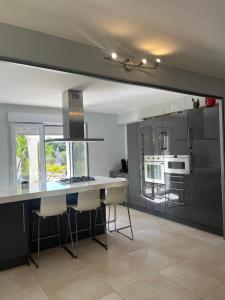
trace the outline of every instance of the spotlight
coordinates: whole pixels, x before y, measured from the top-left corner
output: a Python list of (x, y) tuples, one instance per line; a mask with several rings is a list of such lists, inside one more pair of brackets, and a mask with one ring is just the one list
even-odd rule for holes
[(117, 53), (113, 52), (111, 55), (111, 57), (114, 61), (117, 57)]
[(159, 64), (161, 61), (161, 59), (159, 58), (151, 58), (145, 59), (147, 58), (142, 58), (141, 60), (137, 58), (138, 59), (132, 58), (132, 59), (124, 57), (118, 56), (119, 55), (115, 52), (113, 52), (107, 56), (106, 56), (103, 58), (111, 62), (122, 66), (128, 71), (130, 71), (136, 68), (144, 69), (148, 70), (152, 70), (157, 69)]

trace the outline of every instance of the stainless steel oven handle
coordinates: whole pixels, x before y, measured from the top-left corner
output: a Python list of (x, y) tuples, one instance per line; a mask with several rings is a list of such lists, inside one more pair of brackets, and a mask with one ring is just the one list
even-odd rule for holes
[(177, 191), (182, 191), (183, 193), (184, 189), (175, 188), (169, 187), (169, 189)]
[(176, 178), (184, 178), (184, 176), (180, 175), (182, 176), (176, 175), (172, 175), (171, 173), (170, 177), (173, 178), (171, 177)]

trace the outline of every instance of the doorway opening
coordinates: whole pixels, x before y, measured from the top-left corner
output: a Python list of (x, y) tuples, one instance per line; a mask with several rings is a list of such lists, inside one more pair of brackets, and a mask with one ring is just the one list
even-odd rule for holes
[[(5, 103), (0, 103), (6, 122), (5, 130), (11, 129), (11, 144), (6, 140), (1, 147), (2, 154), (11, 152), (10, 159), (12, 172), (7, 177), (7, 170), (11, 170), (7, 160), (3, 169), (5, 181), (11, 174), (13, 185), (20, 185), (22, 181), (27, 181), (31, 184), (54, 182), (66, 177), (90, 175), (94, 176), (99, 175), (108, 176), (111, 171), (117, 171), (121, 177), (120, 159), (128, 160), (128, 174), (122, 174), (128, 177), (130, 184), (130, 202), (133, 207), (170, 218), (215, 232), (221, 233), (223, 225), (222, 218), (222, 204), (221, 181), (223, 185), (223, 104), (221, 99), (211, 99), (215, 102), (212, 106), (207, 105), (205, 97), (128, 84), (93, 78), (86, 76), (14, 64), (3, 64), (0, 69), (3, 79), (14, 78), (15, 85), (13, 90), (8, 89), (6, 82), (2, 80), (1, 93)], [(87, 144), (81, 143), (68, 144), (64, 142), (47, 144), (43, 141), (48, 138), (63, 138), (62, 109), (62, 93), (68, 89), (82, 90), (84, 94), (84, 104), (85, 116), (88, 127), (88, 137), (102, 137), (106, 140), (102, 143)]]

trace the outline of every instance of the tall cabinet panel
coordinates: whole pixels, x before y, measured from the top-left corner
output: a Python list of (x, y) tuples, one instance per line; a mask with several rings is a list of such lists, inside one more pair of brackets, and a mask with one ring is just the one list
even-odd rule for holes
[[(140, 130), (142, 138), (142, 146), (143, 154), (149, 157), (154, 155), (155, 163), (151, 167), (152, 173), (159, 173), (156, 170), (157, 164), (162, 165), (163, 163), (164, 142), (163, 138), (163, 121), (162, 117), (156, 117), (143, 121), (140, 126)], [(146, 198), (146, 209), (152, 211), (156, 213), (165, 213), (165, 203), (164, 199), (165, 191), (165, 185), (163, 184), (157, 183), (153, 181), (144, 180), (144, 173), (142, 174), (143, 181), (142, 186), (143, 190), (143, 194)], [(157, 170), (163, 170), (159, 167)]]
[(145, 155), (163, 155), (163, 133), (162, 118), (158, 117), (160, 118), (153, 118), (145, 121), (141, 123), (141, 131), (143, 136), (144, 154)]
[(188, 113), (188, 125), (190, 133), (190, 142), (192, 150), (192, 155), (193, 159), (192, 163), (194, 169), (198, 168), (213, 168), (220, 169), (220, 159), (219, 124), (219, 108), (220, 107), (216, 106), (211, 108), (202, 108), (194, 110), (190, 110)]
[(127, 124), (127, 134), (128, 156), (128, 172), (130, 201), (133, 206), (143, 208), (145, 207), (145, 200), (141, 195), (141, 165), (140, 144), (139, 127), (139, 123), (135, 123), (131, 124)]
[(175, 114), (167, 115), (162, 117), (163, 123), (163, 145), (164, 155), (187, 155), (188, 153), (188, 135), (187, 116), (187, 112), (181, 112)]
[(192, 164), (192, 172), (189, 177), (191, 183), (190, 188), (189, 209), (191, 212), (189, 215), (189, 219), (194, 222), (199, 223), (219, 231), (222, 231), (222, 205), (221, 182), (220, 144), (219, 133), (219, 106), (208, 108), (201, 108), (188, 111), (188, 125), (190, 133), (190, 137)]

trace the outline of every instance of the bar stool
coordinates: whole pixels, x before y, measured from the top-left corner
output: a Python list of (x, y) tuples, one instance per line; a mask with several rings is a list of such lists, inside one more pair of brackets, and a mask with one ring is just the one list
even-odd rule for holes
[[(108, 226), (108, 231), (113, 232), (117, 232), (128, 238), (132, 240), (134, 239), (133, 232), (133, 230), (131, 220), (129, 206), (129, 201), (127, 198), (127, 191), (126, 187), (111, 187), (106, 190), (105, 195), (105, 199), (102, 201), (108, 209), (108, 218), (107, 222)], [(127, 208), (129, 223), (129, 225), (124, 227), (117, 228), (117, 223), (116, 225), (117, 219), (117, 205), (122, 204), (125, 203)], [(121, 232), (121, 230), (128, 228), (130, 228), (131, 233), (131, 237)], [(110, 209), (113, 204), (114, 208), (114, 219), (110, 220)], [(114, 223), (114, 230), (110, 230), (109, 225), (110, 223)]]
[[(82, 192), (78, 194), (77, 204), (75, 205), (70, 205), (69, 208), (69, 216), (73, 211), (75, 214), (75, 232), (72, 232), (72, 234), (75, 234), (76, 248), (76, 257), (73, 252), (70, 254), (74, 255), (76, 258), (78, 255), (78, 233), (81, 232), (86, 231), (90, 231), (90, 235), (94, 241), (98, 243), (106, 249), (108, 249), (107, 231), (106, 227), (106, 223), (104, 219), (104, 216), (103, 211), (101, 206), (100, 191), (101, 190), (92, 190), (90, 191)], [(78, 216), (84, 212), (89, 212), (89, 220), (90, 224), (89, 228), (81, 229), (79, 230), (78, 225), (79, 227), (79, 221)], [(105, 238), (105, 244), (98, 240), (95, 236), (95, 230), (97, 226), (101, 226), (103, 225), (104, 226)], [(92, 229), (92, 211), (96, 211), (95, 212), (94, 235)], [(101, 215), (102, 223), (98, 224), (97, 223), (98, 211), (100, 211)], [(71, 252), (70, 251), (70, 250), (66, 247), (67, 251)], [(68, 231), (69, 227), (67, 230), (67, 237), (68, 235)], [(67, 240), (66, 243), (67, 245)]]
[[(40, 205), (40, 209), (32, 211), (33, 215), (33, 227), (31, 240), (30, 247), (30, 258), (36, 267), (39, 268), (40, 246), (40, 242), (41, 240), (55, 237), (58, 237), (59, 245), (60, 247), (61, 245), (60, 232), (60, 217), (64, 214), (68, 215), (67, 216), (68, 227), (70, 232), (70, 237), (72, 246), (73, 248), (73, 242), (71, 226), (70, 217), (68, 213), (67, 212), (66, 195), (59, 195), (61, 196), (56, 196), (42, 197), (41, 200)], [(49, 236), (43, 237), (41, 237), (40, 226), (41, 220), (45, 220), (50, 217), (56, 217), (57, 221), (57, 234)], [(33, 241), (38, 243), (37, 248), (38, 246), (37, 253), (37, 261), (33, 258), (31, 254), (31, 249)], [(38, 223), (38, 228), (37, 239), (34, 239), (35, 223), (37, 217)]]

